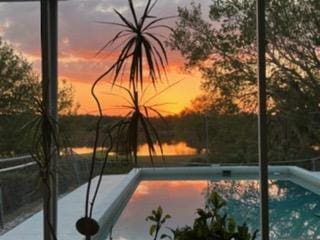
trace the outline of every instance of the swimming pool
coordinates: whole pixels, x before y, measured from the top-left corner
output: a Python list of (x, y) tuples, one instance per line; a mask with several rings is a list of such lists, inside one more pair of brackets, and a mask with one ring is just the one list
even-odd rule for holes
[[(195, 209), (204, 207), (206, 194), (212, 190), (216, 191), (227, 200), (227, 206), (225, 210), (228, 214), (232, 215), (237, 219), (239, 223), (246, 221), (251, 230), (259, 229), (259, 188), (258, 181), (254, 180), (229, 180), (211, 181), (197, 180), (189, 181), (181, 180), (177, 181), (167, 180), (150, 180), (146, 181), (142, 181), (139, 185), (113, 228), (112, 235), (114, 240), (149, 240), (148, 229), (149, 224), (145, 220), (152, 210), (161, 205), (166, 213), (170, 214), (172, 218), (168, 220), (166, 225), (173, 228), (180, 226), (191, 225), (196, 216)], [(269, 193), (270, 199), (269, 205), (270, 209), (270, 235), (271, 239), (316, 239), (320, 234), (320, 216), (320, 197), (306, 189), (297, 185), (290, 181), (282, 180), (270, 180), (269, 185), (270, 189)], [(164, 228), (164, 232), (170, 232)]]
[[(232, 169), (232, 177), (223, 176), (221, 167), (217, 173), (211, 169), (209, 173), (201, 172), (193, 171), (188, 174), (181, 172), (177, 169), (172, 169), (146, 170), (142, 173), (133, 175), (136, 181), (130, 180), (130, 186), (126, 190), (121, 202), (107, 224), (104, 236), (100, 235), (98, 239), (106, 239), (106, 230), (112, 226), (112, 234), (113, 240), (138, 240), (150, 239), (148, 232), (149, 225), (145, 220), (146, 216), (150, 215), (151, 211), (161, 205), (166, 213), (170, 214), (173, 218), (167, 221), (167, 226), (174, 228), (178, 226), (191, 225), (195, 216), (195, 210), (200, 207), (204, 207), (206, 193), (212, 190), (219, 192), (227, 201), (226, 211), (241, 223), (245, 221), (252, 230), (259, 229), (259, 184), (257, 180), (257, 171), (251, 168), (241, 169)], [(305, 172), (299, 169), (292, 169), (285, 167), (272, 169), (269, 183), (270, 233), (271, 239), (283, 240), (292, 239), (318, 239), (320, 222), (320, 196), (305, 188), (298, 185), (302, 183), (312, 189), (311, 183), (319, 180), (306, 175), (303, 180), (301, 177)]]

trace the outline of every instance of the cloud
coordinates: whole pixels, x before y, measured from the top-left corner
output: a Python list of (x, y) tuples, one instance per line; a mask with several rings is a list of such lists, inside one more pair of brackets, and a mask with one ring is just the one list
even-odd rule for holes
[[(99, 49), (115, 34), (118, 29), (113, 26), (100, 24), (95, 21), (119, 21), (119, 18), (113, 13), (113, 9), (117, 9), (130, 19), (128, 8), (127, 0), (69, 0), (60, 2), (59, 3), (59, 51), (72, 53), (82, 51), (95, 53)], [(9, 41), (26, 54), (37, 52), (40, 56), (40, 2), (20, 2), (18, 3), (2, 3), (0, 6), (0, 33), (5, 40)], [(177, 4), (181, 4), (189, 1), (176, 0), (173, 2), (170, 0), (160, 0), (157, 4), (153, 11), (153, 15), (160, 16), (169, 16), (176, 15)], [(133, 0), (139, 14), (145, 8), (146, 0)], [(172, 24), (174, 20), (168, 22)], [(208, 0), (200, 0), (203, 1), (210, 1)]]
[(101, 3), (97, 5), (95, 9), (97, 12), (104, 13), (114, 13), (114, 9), (117, 9), (118, 12), (123, 13), (127, 11), (129, 9), (128, 6), (123, 6), (116, 8), (115, 6), (105, 3)]
[[(118, 27), (96, 23), (99, 21), (120, 22), (118, 16), (114, 14), (113, 9), (117, 9), (128, 18), (131, 19), (130, 12), (128, 6), (128, 0), (69, 0), (59, 2), (58, 22), (59, 32), (59, 75), (70, 80), (85, 83), (91, 83), (105, 70), (109, 67), (116, 56), (116, 53), (104, 53), (96, 57), (94, 57), (97, 52), (119, 29)], [(17, 3), (0, 3), (0, 34), (4, 40), (9, 42), (31, 61), (32, 61), (36, 71), (40, 73), (41, 62), (40, 31), (40, 2), (21, 2)], [(177, 5), (188, 5), (190, 1), (180, 0), (159, 0), (156, 6), (153, 10), (152, 15), (161, 17), (166, 16), (173, 16), (177, 15)], [(177, 71), (179, 65), (182, 65), (182, 58), (176, 53), (169, 53), (170, 66), (168, 70), (170, 75), (179, 78)], [(138, 17), (143, 11), (147, 0), (134, 0)], [(209, 3), (211, 0), (197, 0), (203, 3)], [(176, 19), (172, 19), (166, 22), (172, 25)]]
[(0, 22), (6, 24), (6, 28), (2, 28), (1, 36), (2, 34), (3, 39), (8, 41), (23, 52), (29, 53), (40, 49), (40, 3), (32, 2), (26, 3), (3, 3), (0, 8)]

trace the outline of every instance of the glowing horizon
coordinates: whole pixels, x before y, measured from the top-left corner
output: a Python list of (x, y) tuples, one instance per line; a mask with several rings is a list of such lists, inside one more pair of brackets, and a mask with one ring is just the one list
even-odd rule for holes
[[(182, 73), (176, 72), (170, 72), (168, 75), (170, 79), (178, 79), (167, 83), (161, 83), (157, 84), (155, 89), (153, 85), (149, 83), (142, 102), (151, 99), (148, 105), (156, 105), (157, 109), (164, 115), (178, 114), (187, 107), (190, 106), (191, 101), (200, 93), (200, 85), (199, 74), (194, 74), (193, 78), (189, 77)], [(117, 87), (110, 84), (110, 81), (102, 81), (97, 88), (96, 92), (102, 105), (103, 113), (110, 115), (125, 115), (129, 110), (121, 106), (128, 105), (124, 98), (129, 98), (125, 92)], [(65, 79), (72, 84), (75, 90), (75, 101), (79, 103), (80, 107), (77, 114), (97, 114), (98, 109), (94, 100), (91, 94), (91, 90), (92, 82), (80, 81), (74, 79), (72, 80), (65, 78), (60, 79)]]
[[(80, 2), (73, 0), (59, 3), (59, 80), (65, 80), (73, 85), (75, 92), (75, 102), (81, 104), (77, 114), (97, 114), (97, 108), (93, 98), (90, 93), (91, 87), (96, 78), (108, 68), (115, 59), (117, 52), (105, 51), (101, 55), (95, 56), (97, 52), (119, 29), (113, 26), (99, 24), (95, 21), (101, 21), (119, 22), (112, 9), (119, 9), (124, 15), (129, 16), (127, 0), (108, 1), (102, 0), (93, 0)], [(0, 3), (0, 33), (3, 40), (9, 43), (29, 61), (33, 64), (35, 72), (41, 76), (40, 26), (40, 5), (37, 1), (24, 3)], [(182, 71), (184, 59), (177, 52), (173, 52), (168, 49), (169, 64), (167, 68), (167, 80), (163, 77), (163, 82), (156, 85), (156, 89), (151, 86), (145, 95), (146, 100), (177, 81), (181, 81), (153, 99), (153, 104), (160, 104), (159, 109), (165, 115), (176, 114), (188, 107), (193, 99), (200, 94), (201, 75), (199, 72), (187, 73)], [(124, 105), (123, 92), (107, 83), (107, 77), (99, 86), (97, 93), (102, 103), (105, 115), (123, 115), (127, 110), (118, 107)], [(177, 5), (189, 5), (190, 1), (175, 0), (175, 1), (163, 0), (158, 2), (152, 13), (159, 17), (177, 15)], [(135, 0), (136, 7), (138, 12), (144, 9), (144, 1)], [(170, 20), (165, 24), (173, 25), (175, 20)], [(201, 0), (202, 5), (210, 2)]]

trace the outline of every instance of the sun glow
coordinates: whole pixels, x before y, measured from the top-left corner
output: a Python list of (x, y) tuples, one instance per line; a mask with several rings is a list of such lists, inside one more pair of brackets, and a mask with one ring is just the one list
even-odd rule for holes
[[(114, 63), (121, 49), (115, 46), (97, 55), (96, 54), (119, 30), (118, 26), (107, 26), (96, 22), (100, 20), (104, 21), (115, 22), (119, 20), (113, 11), (114, 7), (124, 14), (128, 14), (127, 1), (119, 1), (102, 4), (85, 1), (79, 5), (75, 0), (61, 3), (60, 10), (59, 36), (58, 43), (59, 48), (58, 55), (58, 66), (59, 80), (63, 79), (72, 84), (75, 90), (75, 102), (80, 103), (79, 114), (97, 114), (97, 107), (90, 93), (93, 82), (107, 69)], [(162, 81), (154, 87), (149, 87), (148, 96), (156, 94), (177, 81), (182, 81), (158, 96), (152, 103), (162, 105), (158, 107), (164, 115), (176, 114), (190, 105), (192, 100), (200, 93), (201, 74), (197, 72), (186, 73), (182, 71), (184, 60), (178, 53), (167, 48), (168, 59), (167, 72), (167, 78), (163, 77)], [(0, 24), (0, 31), (3, 40), (9, 43), (31, 63), (35, 72), (41, 80), (41, 54), (40, 41), (40, 29), (36, 24), (38, 20), (38, 15), (10, 14), (17, 9), (6, 5), (5, 8), (9, 16), (3, 15), (3, 24)], [(123, 115), (128, 111), (120, 107), (123, 103), (119, 89), (112, 88), (107, 84), (102, 83), (97, 90), (103, 106), (104, 114), (113, 115)], [(154, 10), (159, 18), (165, 15), (173, 16), (177, 14), (177, 8), (178, 2), (172, 3), (172, 7), (168, 10), (166, 1), (159, 1)], [(164, 41), (168, 40), (168, 31), (160, 29), (156, 34)], [(140, 12), (144, 6), (144, 1), (134, 3)], [(21, 16), (28, 27), (18, 28)], [(29, 6), (34, 13), (40, 14), (38, 6)], [(128, 87), (126, 83), (127, 75), (123, 74), (122, 85)], [(173, 26), (174, 20), (163, 23)], [(104, 78), (103, 82), (112, 80)], [(21, 2), (21, 10), (24, 6)], [(147, 73), (147, 67), (143, 72)], [(148, 80), (146, 75), (146, 85)], [(29, 33), (32, 28), (32, 34)], [(23, 10), (22, 13), (28, 12)]]
[[(176, 66), (167, 73), (168, 81), (164, 80), (155, 86), (150, 84), (143, 97), (145, 101), (152, 98), (147, 104), (154, 106), (164, 115), (169, 115), (178, 113), (190, 105), (192, 100), (200, 93), (200, 73), (196, 72), (191, 74), (187, 74), (180, 70), (178, 66)], [(101, 101), (102, 107), (104, 114), (113, 115), (124, 115), (129, 111), (124, 106), (129, 104), (123, 98), (128, 98), (127, 94), (121, 89), (111, 85), (107, 79), (100, 83), (96, 91), (100, 101)], [(61, 79), (69, 79), (75, 89), (75, 101), (80, 103), (79, 114), (97, 114), (97, 106), (91, 94), (91, 87), (94, 81), (95, 80), (80, 79), (80, 73), (78, 73), (74, 76), (68, 73), (65, 77), (61, 76)], [(84, 71), (83, 75), (87, 75), (89, 79), (95, 79), (92, 73), (85, 73)], [(173, 87), (169, 87), (171, 83)], [(123, 83), (124, 87), (127, 84)]]

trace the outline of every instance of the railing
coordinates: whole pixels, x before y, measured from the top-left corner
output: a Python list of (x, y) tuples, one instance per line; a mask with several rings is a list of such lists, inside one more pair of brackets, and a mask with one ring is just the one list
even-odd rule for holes
[[(34, 163), (32, 158), (31, 155), (24, 155), (22, 156), (15, 157), (9, 158), (0, 158), (0, 172), (2, 172), (6, 170), (8, 167), (9, 171), (8, 169), (9, 172), (11, 167), (22, 167), (29, 166), (32, 162), (32, 164), (36, 164)], [(13, 170), (15, 168), (11, 169)]]
[[(41, 178), (39, 168), (30, 155), (21, 156), (12, 158), (4, 158), (0, 159), (0, 235), (17, 225), (24, 220), (42, 209)], [(88, 180), (89, 167), (90, 159), (74, 154), (65, 156), (62, 156), (58, 162), (58, 169), (57, 169), (59, 176), (58, 180), (59, 184), (59, 195), (60, 197), (70, 192), (84, 183)]]
[[(292, 160), (274, 161), (269, 161), (269, 165), (291, 165), (298, 166), (305, 169), (313, 171), (319, 171), (320, 169), (320, 157), (315, 157), (313, 158), (296, 159)], [(236, 163), (226, 162), (224, 163), (219, 164), (222, 165), (249, 165), (249, 166), (253, 165), (258, 166), (259, 164), (259, 162), (244, 162)]]

